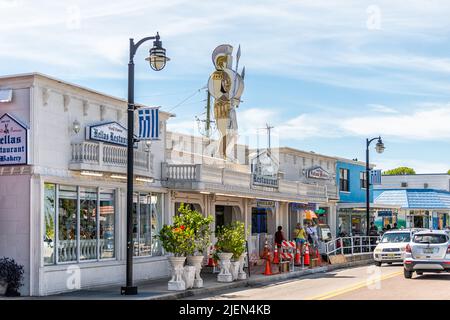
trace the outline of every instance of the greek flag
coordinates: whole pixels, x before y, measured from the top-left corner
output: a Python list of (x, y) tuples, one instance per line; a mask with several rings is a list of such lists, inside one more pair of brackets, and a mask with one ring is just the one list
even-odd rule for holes
[(381, 185), (381, 170), (371, 170), (370, 173), (370, 183), (373, 185)]
[(159, 108), (147, 108), (138, 110), (139, 128), (139, 134), (138, 139), (143, 140), (155, 140), (159, 139)]

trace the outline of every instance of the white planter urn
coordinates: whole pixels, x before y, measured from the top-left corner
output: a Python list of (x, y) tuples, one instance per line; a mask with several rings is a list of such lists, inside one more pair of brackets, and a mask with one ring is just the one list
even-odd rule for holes
[(8, 285), (8, 284), (3, 278), (1, 279), (0, 280), (0, 296), (4, 296), (6, 293)]
[(239, 260), (237, 261), (231, 261), (231, 266), (230, 271), (232, 275), (232, 279), (233, 281), (238, 279), (239, 268), (240, 264)]
[(243, 280), (247, 279), (247, 275), (245, 271), (244, 270), (244, 262), (246, 254), (247, 253), (244, 253), (240, 256), (239, 261), (239, 265), (238, 278), (239, 280)]
[(220, 266), (220, 272), (218, 275), (218, 282), (232, 282), (233, 280), (232, 275), (230, 272), (230, 268), (231, 264), (230, 260), (233, 254), (231, 253), (218, 253), (219, 260)]
[(183, 279), (185, 283), (185, 288), (188, 289), (193, 288), (194, 284), (195, 276), (196, 272), (196, 268), (193, 266), (184, 266), (183, 275)]
[(181, 257), (169, 256), (168, 258), (171, 270), (171, 279), (168, 283), (168, 290), (173, 290), (178, 291), (185, 290), (186, 288), (186, 284), (183, 278), (184, 268), (184, 263), (186, 259), (186, 257)]
[(203, 280), (200, 275), (201, 269), (202, 269), (202, 265), (204, 258), (203, 254), (202, 256), (187, 256), (187, 264), (190, 266), (194, 266), (195, 268), (195, 276), (193, 286), (195, 288), (199, 288), (203, 287)]

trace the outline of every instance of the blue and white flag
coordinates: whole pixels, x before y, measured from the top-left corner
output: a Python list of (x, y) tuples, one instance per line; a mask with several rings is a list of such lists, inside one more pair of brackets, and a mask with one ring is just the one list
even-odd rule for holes
[(371, 170), (370, 173), (370, 183), (373, 185), (381, 185), (381, 170)]
[(139, 131), (138, 140), (155, 140), (159, 139), (159, 107), (155, 108), (144, 108), (138, 110), (139, 126)]

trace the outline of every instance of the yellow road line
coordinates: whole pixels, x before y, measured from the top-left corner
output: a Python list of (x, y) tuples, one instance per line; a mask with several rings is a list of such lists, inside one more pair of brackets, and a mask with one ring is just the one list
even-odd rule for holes
[(402, 274), (404, 272), (402, 271), (381, 276), (379, 279), (373, 279), (375, 280), (361, 282), (351, 286), (331, 291), (327, 293), (311, 297), (306, 299), (307, 300), (323, 300), (331, 298), (340, 295), (371, 285), (375, 284), (376, 282), (385, 280)]

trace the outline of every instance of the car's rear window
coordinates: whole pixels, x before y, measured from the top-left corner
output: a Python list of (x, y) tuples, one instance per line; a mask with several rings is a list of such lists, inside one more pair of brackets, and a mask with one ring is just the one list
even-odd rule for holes
[(439, 244), (448, 242), (448, 236), (447, 236), (443, 234), (423, 234), (419, 235), (415, 235), (413, 241), (415, 243), (435, 244)]
[(410, 233), (399, 233), (395, 232), (397, 233), (385, 233), (381, 240), (381, 243), (394, 243), (409, 242), (410, 240)]

